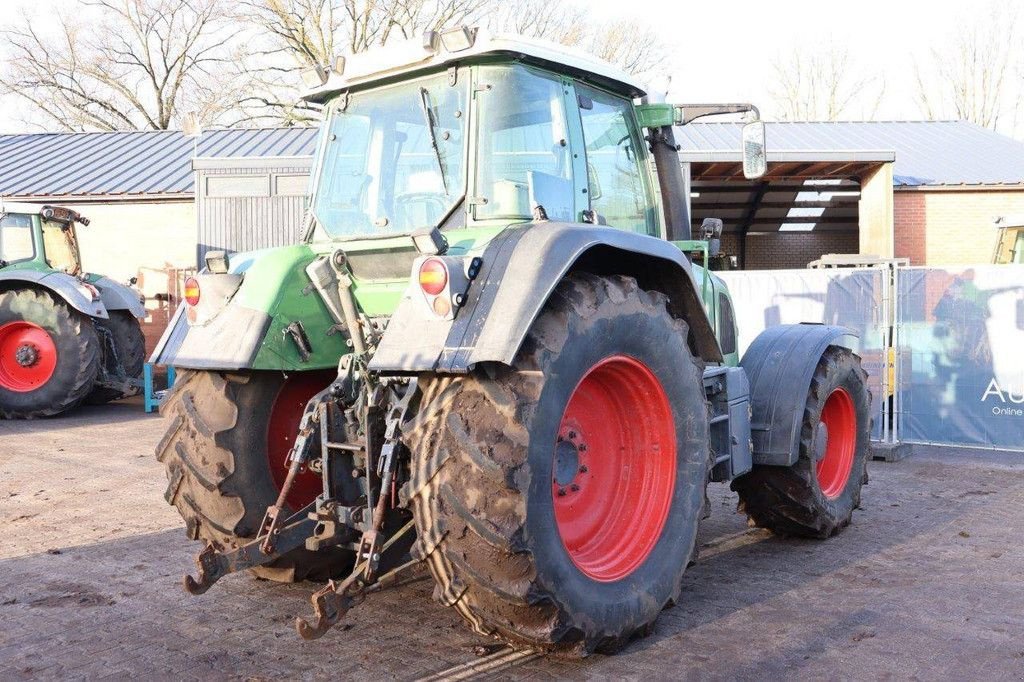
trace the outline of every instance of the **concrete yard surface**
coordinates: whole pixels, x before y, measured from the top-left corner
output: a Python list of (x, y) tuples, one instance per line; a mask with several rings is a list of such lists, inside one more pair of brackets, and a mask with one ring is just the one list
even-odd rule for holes
[(570, 661), (506, 653), (470, 631), (455, 612), (431, 600), (432, 581), (424, 571), (414, 571), (403, 584), (373, 594), (321, 640), (304, 643), (293, 630), (294, 616), (310, 614), (309, 596), (317, 584), (282, 585), (255, 580), (246, 574), (228, 576), (199, 598), (187, 595), (180, 584), (200, 546), (188, 540), (177, 512), (164, 501), (165, 477), (152, 452), (163, 431), (162, 420), (130, 402), (80, 410), (58, 419), (0, 424), (0, 679), (406, 679), (467, 670), (470, 663), (506, 656), (506, 667), (490, 667), (492, 677), (538, 679), (900, 679), (941, 680), (1024, 679), (1024, 458), (949, 454), (937, 449), (894, 464), (871, 463), (871, 478), (852, 526), (828, 541), (785, 540), (747, 527), (727, 486), (711, 485), (712, 517), (701, 526), (699, 562), (686, 573), (681, 603), (663, 613), (652, 635), (629, 645), (621, 654)]

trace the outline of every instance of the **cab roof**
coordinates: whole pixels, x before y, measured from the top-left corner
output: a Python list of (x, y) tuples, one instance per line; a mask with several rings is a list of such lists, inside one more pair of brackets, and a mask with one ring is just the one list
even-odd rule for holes
[(21, 202), (13, 202), (0, 200), (0, 214), (40, 214), (45, 205)]
[(381, 81), (491, 56), (504, 56), (522, 60), (573, 74), (636, 98), (645, 95), (645, 86), (632, 75), (584, 51), (544, 40), (517, 36), (493, 34), (483, 28), (461, 28), (439, 33), (428, 32), (421, 38), (398, 42), (357, 54), (347, 55), (339, 59), (330, 71), (324, 84), (305, 92), (301, 98), (312, 102), (323, 103), (337, 93), (356, 87), (363, 88)]

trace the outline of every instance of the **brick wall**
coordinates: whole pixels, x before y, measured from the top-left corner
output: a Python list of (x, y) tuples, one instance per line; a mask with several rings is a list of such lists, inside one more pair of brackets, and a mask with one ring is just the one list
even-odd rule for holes
[[(832, 253), (856, 254), (859, 249), (858, 232), (854, 231), (789, 232), (750, 234), (747, 238), (746, 257), (747, 261), (745, 269), (804, 269), (810, 261), (819, 259), (823, 254)], [(739, 256), (739, 236), (734, 234), (724, 234), (722, 240), (723, 253)]]
[(897, 189), (894, 194), (895, 256), (911, 258), (911, 265), (945, 265), (990, 263), (998, 235), (991, 222), (998, 216), (1024, 213), (1024, 189), (1000, 191), (928, 190), (901, 191)]

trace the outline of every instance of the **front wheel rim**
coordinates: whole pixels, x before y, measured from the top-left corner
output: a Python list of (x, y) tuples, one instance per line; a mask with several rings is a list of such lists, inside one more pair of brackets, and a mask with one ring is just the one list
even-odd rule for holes
[(13, 321), (0, 326), (0, 387), (13, 392), (24, 393), (36, 390), (45, 385), (53, 376), (57, 362), (57, 349), (52, 337), (45, 329), (33, 323), (25, 321)]
[(629, 356), (615, 355), (596, 363), (578, 383), (565, 407), (554, 449), (552, 491), (555, 521), (562, 543), (576, 567), (589, 578), (603, 583), (623, 579), (638, 569), (656, 546), (669, 514), (675, 485), (677, 458), (676, 436), (672, 409), (660, 381), (645, 364)]
[(836, 499), (842, 494), (851, 475), (857, 439), (857, 420), (856, 411), (852, 397), (846, 389), (839, 387), (832, 391), (826, 401), (821, 414), (820, 424), (825, 430), (824, 456), (817, 462), (816, 473), (822, 493), (827, 499)]

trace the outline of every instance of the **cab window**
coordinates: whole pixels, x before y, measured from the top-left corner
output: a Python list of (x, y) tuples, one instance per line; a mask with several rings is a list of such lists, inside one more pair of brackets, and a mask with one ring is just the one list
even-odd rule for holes
[(0, 218), (0, 261), (12, 262), (32, 259), (34, 255), (32, 224), (31, 216), (24, 214), (8, 214)]
[(73, 236), (73, 228), (69, 228), (55, 221), (42, 220), (42, 231), (45, 255), (47, 264), (52, 268), (76, 275), (79, 271), (77, 248)]
[(575, 219), (572, 162), (567, 133), (563, 85), (557, 78), (519, 65), (481, 67), (478, 78), (487, 89), (479, 91), (475, 215), (477, 219), (500, 218), (530, 220), (536, 208), (541, 207), (549, 220), (571, 221)]
[(648, 182), (645, 170), (645, 151), (633, 118), (631, 102), (578, 83), (576, 89), (586, 153), (590, 203), (596, 222), (619, 228), (658, 237), (659, 230), (654, 205), (649, 199)]

